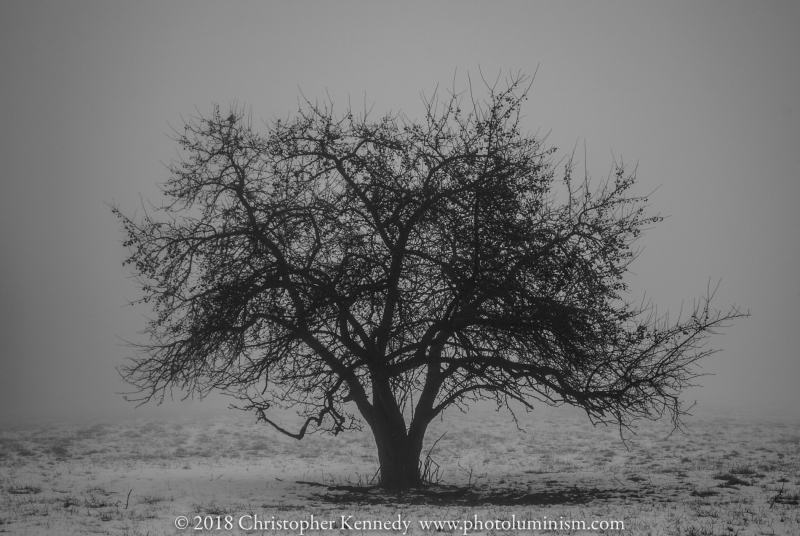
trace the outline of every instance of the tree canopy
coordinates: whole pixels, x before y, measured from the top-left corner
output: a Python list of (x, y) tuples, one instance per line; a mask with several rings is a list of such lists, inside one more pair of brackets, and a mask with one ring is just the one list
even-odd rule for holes
[[(636, 254), (633, 244), (644, 230), (662, 219), (646, 214), (646, 198), (632, 194), (635, 177), (620, 161), (604, 180), (576, 179), (570, 157), (558, 164), (554, 147), (520, 130), (520, 109), (527, 97), (528, 79), (519, 75), (489, 89), (482, 100), (469, 92), (425, 98), (424, 119), (413, 120), (400, 113), (377, 118), (348, 109), (338, 116), (332, 103), (305, 104), (294, 118), (269, 122), (261, 134), (241, 109), (190, 119), (175, 137), (186, 155), (170, 166), (170, 178), (163, 186), (166, 203), (130, 218), (114, 207), (126, 230), (130, 264), (155, 315), (146, 327), (149, 340), (120, 372), (144, 400), (160, 400), (174, 387), (202, 395), (216, 389), (240, 399), (240, 408), (256, 412), (260, 420), (297, 439), (312, 431), (342, 432), (366, 422), (375, 436), (384, 486), (399, 489), (420, 484), (418, 462), (426, 427), (448, 407), (490, 397), (503, 407), (513, 400), (532, 409), (534, 402), (582, 407), (592, 421), (628, 426), (634, 419), (670, 415), (677, 426), (684, 412), (678, 395), (698, 376), (693, 364), (714, 351), (705, 347), (706, 338), (741, 314), (735, 307), (724, 313), (709, 308), (712, 292), (698, 300), (690, 316), (671, 323), (650, 306), (627, 301), (624, 276)], [(272, 407), (296, 408), (303, 420), (294, 428), (273, 418)]]

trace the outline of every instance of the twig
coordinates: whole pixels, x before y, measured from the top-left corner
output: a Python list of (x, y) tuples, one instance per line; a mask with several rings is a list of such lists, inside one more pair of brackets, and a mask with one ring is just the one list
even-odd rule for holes
[(770, 505), (770, 509), (771, 509), (784, 492), (785, 483), (782, 483), (782, 486), (777, 495), (773, 498), (771, 503)]
[[(458, 462), (458, 467), (460, 468), (468, 474), (468, 488), (472, 488), (472, 482), (471, 482), (473, 474), (474, 468), (474, 467), (471, 463), (469, 466), (469, 471)], [(477, 483), (477, 479), (476, 477), (476, 481)]]
[(369, 483), (371, 486), (375, 480), (376, 476), (377, 477), (381, 470), (381, 467), (379, 466)]
[(444, 437), (447, 432), (446, 430), (434, 443), (429, 450), (426, 456), (426, 457), (430, 457), (430, 455), (433, 450), (440, 440)]

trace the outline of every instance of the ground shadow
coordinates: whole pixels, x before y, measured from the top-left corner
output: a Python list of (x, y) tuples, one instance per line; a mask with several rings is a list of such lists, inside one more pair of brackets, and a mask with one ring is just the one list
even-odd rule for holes
[[(537, 491), (526, 488), (513, 488), (491, 489), (486, 486), (480, 487), (465, 487), (442, 485), (434, 485), (423, 488), (394, 493), (376, 487), (326, 486), (328, 493), (314, 493), (311, 497), (322, 502), (340, 505), (410, 505), (461, 506), (473, 507), (487, 505), (517, 506), (522, 505), (542, 506), (553, 505), (575, 505), (621, 499), (634, 502), (655, 499), (657, 493), (653, 490), (618, 489), (616, 488), (606, 489), (574, 486)], [(307, 482), (297, 482), (303, 484), (313, 484)], [(322, 487), (319, 483), (314, 485)]]

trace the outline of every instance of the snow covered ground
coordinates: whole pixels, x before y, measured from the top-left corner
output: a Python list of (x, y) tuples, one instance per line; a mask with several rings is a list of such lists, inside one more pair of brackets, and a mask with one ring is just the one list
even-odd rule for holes
[[(722, 415), (689, 418), (690, 434), (670, 434), (669, 423), (641, 423), (626, 451), (616, 428), (593, 427), (576, 412), (538, 412), (518, 415), (523, 432), (517, 429), (506, 414), (486, 409), (448, 415), (428, 430), (425, 452), (441, 437), (430, 456), (439, 467), (439, 486), (400, 496), (356, 489), (372, 481), (378, 465), (369, 431), (333, 436), (311, 436), (300, 442), (281, 436), (245, 413), (234, 412), (217, 418), (0, 427), (0, 532), (23, 535), (64, 535), (95, 534), (152, 536), (195, 533), (236, 534), (465, 534), (490, 534), (800, 535), (800, 416)], [(624, 531), (613, 527), (611, 522), (624, 522)]]

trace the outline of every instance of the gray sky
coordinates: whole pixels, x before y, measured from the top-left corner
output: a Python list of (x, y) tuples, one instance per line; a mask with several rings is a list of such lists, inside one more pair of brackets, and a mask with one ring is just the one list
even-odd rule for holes
[[(643, 253), (632, 269), (633, 300), (646, 291), (662, 311), (674, 312), (704, 292), (709, 281), (722, 281), (715, 302), (721, 309), (736, 303), (753, 314), (711, 342), (725, 351), (704, 361), (704, 387), (686, 393), (703, 407), (800, 408), (800, 208), (800, 5), (796, 2), (501, 2), (276, 2), (272, 3), (16, 2), (0, 2), (0, 157), (0, 316), (0, 420), (39, 419), (142, 413), (116, 394), (125, 389), (114, 370), (130, 352), (118, 339), (138, 340), (144, 312), (124, 305), (138, 293), (122, 263), (121, 229), (105, 203), (114, 201), (131, 213), (143, 198), (159, 201), (156, 184), (168, 178), (163, 164), (175, 157), (177, 144), (169, 139), (170, 125), (179, 129), (183, 116), (236, 102), (251, 108), (255, 119), (285, 116), (296, 110), (299, 90), (312, 100), (330, 95), (342, 111), (348, 101), (374, 103), (376, 114), (402, 109), (411, 117), (421, 113), (420, 93), (453, 83), (465, 88), (466, 75), (538, 71), (526, 109), (525, 128), (549, 134), (549, 142), (568, 152), (578, 143), (581, 162), (585, 139), (589, 173), (599, 179), (608, 172), (613, 155), (638, 166), (639, 194), (660, 188), (651, 198), (652, 210), (670, 217), (642, 238)], [(218, 404), (171, 404), (169, 409), (205, 411)]]

